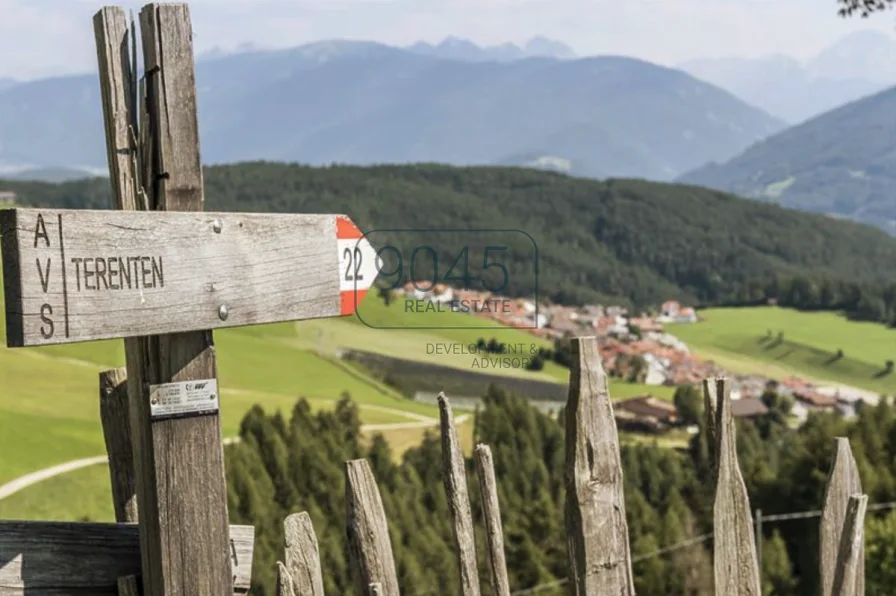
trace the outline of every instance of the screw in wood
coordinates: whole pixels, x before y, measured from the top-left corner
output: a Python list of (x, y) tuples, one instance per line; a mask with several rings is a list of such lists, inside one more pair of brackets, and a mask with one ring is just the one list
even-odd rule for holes
[(221, 305), (218, 310), (219, 318), (222, 320), (226, 320), (228, 317), (229, 312), (227, 306), (225, 305)]
[(216, 219), (217, 220), (214, 220), (212, 225), (215, 233), (221, 233), (221, 232), (223, 228), (223, 224), (220, 220)]

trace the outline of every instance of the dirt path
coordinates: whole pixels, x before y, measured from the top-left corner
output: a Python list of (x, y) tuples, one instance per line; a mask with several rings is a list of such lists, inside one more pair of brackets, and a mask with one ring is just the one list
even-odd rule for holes
[[(0, 486), (0, 501), (22, 490), (45, 480), (86, 467), (107, 463), (107, 456), (97, 456), (70, 461), (27, 474)], [(362, 432), (381, 431), (416, 428), (423, 428), (439, 425), (439, 419), (424, 416), (386, 407), (365, 405), (367, 407), (401, 415), (416, 419), (417, 422), (377, 424), (361, 425)], [(469, 413), (454, 418), (456, 424), (462, 424), (470, 418)], [(239, 437), (227, 437), (222, 440), (223, 445), (239, 442)]]

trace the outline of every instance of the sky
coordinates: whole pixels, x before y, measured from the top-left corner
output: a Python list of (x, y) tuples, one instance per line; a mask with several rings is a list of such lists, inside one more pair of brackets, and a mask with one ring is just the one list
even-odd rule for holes
[[(851, 32), (866, 28), (896, 34), (896, 10), (878, 14), (867, 19), (838, 17), (836, 0), (208, 0), (190, 0), (196, 54), (218, 47), (229, 50), (248, 43), (263, 47), (288, 47), (319, 40), (339, 38), (372, 40), (395, 45), (406, 45), (419, 40), (438, 42), (450, 35), (466, 38), (482, 45), (524, 41), (539, 34), (566, 43), (579, 55), (614, 54), (632, 56), (671, 66), (690, 59), (734, 56), (752, 57), (778, 53), (805, 60)], [(96, 59), (91, 16), (111, 0), (0, 0), (0, 76), (24, 79), (95, 71)], [(138, 12), (144, 2), (118, 2), (119, 6)]]

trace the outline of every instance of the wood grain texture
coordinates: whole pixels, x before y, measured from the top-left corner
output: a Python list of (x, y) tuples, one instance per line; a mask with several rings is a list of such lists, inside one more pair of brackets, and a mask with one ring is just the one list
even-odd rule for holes
[[(172, 333), (340, 315), (340, 262), (336, 234), (336, 215), (314, 215), (14, 209), (0, 213), (5, 225), (16, 229), (16, 244), (3, 247), (4, 263), (21, 263), (21, 267), (4, 268), (4, 276), (20, 290), (7, 299), (7, 319), (20, 319), (22, 342), (8, 344), (29, 346)], [(229, 310), (225, 321), (218, 312), (222, 304)], [(215, 231), (215, 221), (222, 223), (219, 233)]]
[(709, 447), (711, 460), (713, 463), (713, 471), (718, 464), (718, 455), (717, 444), (718, 440), (716, 427), (717, 421), (718, 396), (716, 389), (716, 378), (703, 379), (704, 399), (704, 412), (707, 440)]
[[(150, 384), (217, 378), (216, 357), (210, 330), (172, 335), (151, 336), (142, 342), (127, 342), (128, 377), (136, 376), (131, 405), (137, 466), (144, 590), (146, 596), (211, 596), (230, 593), (233, 580), (231, 558), (221, 553), (229, 541), (228, 514), (220, 422), (218, 414), (179, 419), (151, 420), (147, 390)], [(190, 9), (184, 4), (148, 4), (139, 12), (147, 87), (147, 134), (152, 140), (147, 193), (149, 205), (157, 210), (203, 211), (204, 203), (199, 151)]]
[(850, 495), (838, 550), (837, 562), (831, 592), (832, 596), (864, 596), (864, 582), (858, 582), (859, 573), (864, 573), (864, 566), (860, 564), (864, 556), (864, 523), (868, 497), (863, 494)]
[(347, 524), (346, 528), (353, 571), (356, 579), (357, 593), (364, 596), (373, 596), (370, 584), (377, 583), (381, 584), (383, 596), (399, 596), (399, 588), (387, 521), (379, 491), (367, 460), (361, 459), (345, 462)]
[(118, 578), (118, 596), (141, 596), (140, 583), (136, 575), (129, 575)]
[(606, 595), (633, 596), (634, 590), (623, 489), (623, 478), (618, 437), (606, 376), (594, 337), (578, 337), (571, 340), (572, 362), (566, 411), (566, 519), (567, 545), (570, 564), (570, 591), (577, 596)]
[(298, 595), (307, 596), (323, 596), (324, 592), (318, 543), (313, 527), (311, 519), (307, 512), (303, 512), (289, 515), (284, 521), (285, 539), (285, 567)]
[(297, 596), (295, 588), (289, 572), (285, 565), (279, 561), (277, 563), (277, 584), (276, 586), (277, 596)]
[[(141, 574), (141, 563), (139, 529), (136, 524), (0, 521), (0, 596), (62, 596), (113, 595), (118, 594), (118, 582), (121, 577)], [(225, 546), (223, 556), (233, 562), (234, 582), (228, 593), (247, 594), (250, 586), (254, 536), (254, 528), (250, 526), (231, 526), (230, 531), (233, 541)]]
[(716, 379), (716, 393), (717, 401), (716, 420), (717, 452), (716, 490), (714, 506), (714, 577), (716, 593), (734, 596), (761, 596), (759, 571), (753, 529), (753, 523), (747, 492), (739, 466), (736, 449), (736, 429), (731, 409), (730, 386), (725, 379)]
[(132, 439), (130, 427), (130, 412), (126, 368), (118, 368), (104, 371), (99, 374), (100, 398), (100, 415), (108, 457), (114, 510), (116, 521), (122, 523), (137, 523), (138, 513)]
[(460, 446), (449, 401), (443, 392), (437, 398), (440, 411), (441, 427), (441, 438), (444, 484), (453, 526), (456, 552), (458, 563), (461, 591), (462, 596), (479, 596), (480, 592), (472, 515), (468, 491), (465, 462)]
[(492, 591), (495, 596), (510, 596), (510, 591), (504, 549), (504, 544), (499, 502), (492, 453), (488, 445), (480, 444), (475, 447), (474, 453), (483, 509), (483, 515), (485, 519), (490, 577)]
[[(857, 466), (850, 447), (849, 440), (845, 437), (835, 437), (832, 461), (825, 489), (824, 500), (820, 522), (819, 535), (819, 565), (821, 596), (831, 596), (843, 530), (851, 495), (863, 493)], [(856, 594), (864, 594), (864, 552), (863, 547), (857, 558), (858, 569), (854, 576), (856, 584), (853, 588)]]
[(102, 102), (106, 113), (104, 119), (106, 143), (111, 182), (118, 209), (135, 210), (142, 206), (141, 187), (139, 180), (136, 118), (138, 111), (136, 104), (136, 73), (133, 67), (131, 47), (136, 41), (127, 23), (124, 10), (117, 6), (108, 6), (99, 10), (93, 18)]

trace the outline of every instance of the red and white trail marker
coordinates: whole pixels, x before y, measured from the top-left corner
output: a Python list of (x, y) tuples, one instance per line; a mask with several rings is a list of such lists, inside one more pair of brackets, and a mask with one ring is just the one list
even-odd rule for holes
[(340, 278), (341, 308), (340, 314), (345, 315), (353, 314), (377, 276), (382, 266), (382, 262), (368, 240), (348, 217), (336, 215), (337, 239), (340, 269), (343, 273)]
[(0, 210), (8, 347), (67, 343), (112, 338), (154, 335), (352, 314), (379, 272), (377, 252), (347, 216), (331, 214), (314, 215), (233, 213), (32, 209)]

